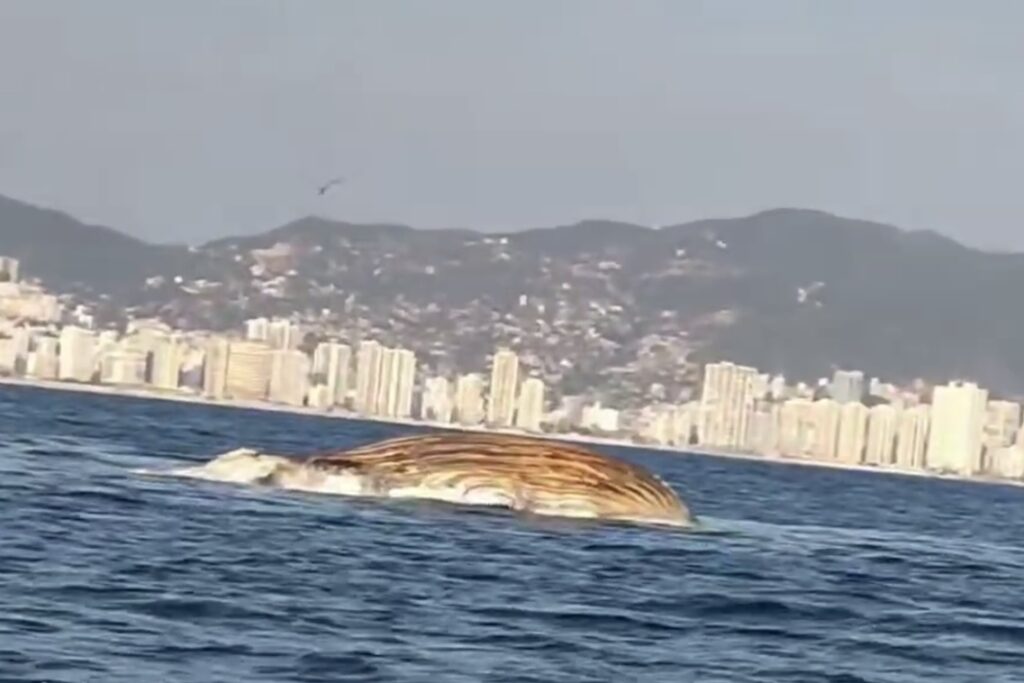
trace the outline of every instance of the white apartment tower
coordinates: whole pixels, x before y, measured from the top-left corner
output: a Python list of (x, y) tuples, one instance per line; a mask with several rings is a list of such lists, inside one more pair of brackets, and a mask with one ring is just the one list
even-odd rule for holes
[(840, 462), (848, 464), (863, 464), (867, 441), (868, 423), (869, 413), (868, 408), (860, 402), (850, 402), (842, 405), (840, 412), (840, 421), (837, 445), (836, 459)]
[(421, 419), (431, 422), (438, 422), (444, 424), (451, 422), (454, 405), (451, 384), (447, 378), (438, 376), (430, 378), (425, 381), (421, 399), (420, 412)]
[(522, 384), (515, 420), (518, 428), (536, 433), (541, 431), (541, 424), (544, 414), (544, 400), (545, 386), (543, 381), (538, 378), (532, 377), (525, 380)]
[(9, 338), (1, 339), (2, 347), (0, 354), (0, 370), (13, 374), (20, 374), (23, 370), (23, 366), (29, 354), (32, 336), (30, 330), (24, 327), (19, 327), (11, 331)]
[(583, 406), (580, 425), (591, 430), (604, 433), (614, 433), (619, 431), (619, 411), (613, 408), (603, 407), (599, 402), (592, 405), (587, 405)]
[(663, 404), (643, 407), (638, 422), (638, 435), (644, 440), (661, 445), (670, 445), (675, 438), (675, 407)]
[(945, 386), (939, 386), (934, 389), (932, 404), (931, 427), (926, 460), (926, 466), (930, 469), (965, 475), (970, 475), (981, 470), (982, 440), (987, 410), (988, 392), (973, 383), (952, 382)]
[(271, 369), (271, 350), (264, 342), (230, 342), (225, 383), (225, 393), (229, 398), (245, 400), (262, 400), (266, 398), (269, 388)]
[(864, 463), (869, 465), (886, 466), (894, 464), (896, 431), (899, 414), (896, 408), (888, 404), (878, 404), (869, 409), (867, 442), (865, 452)]
[(483, 398), (484, 384), (482, 376), (478, 373), (470, 373), (459, 377), (456, 384), (454, 409), (456, 420), (461, 424), (467, 426), (479, 425), (484, 419), (484, 402)]
[(269, 334), (269, 323), (268, 319), (263, 317), (246, 320), (246, 339), (250, 341), (254, 341), (267, 342)]
[(268, 323), (266, 340), (272, 349), (291, 350), (296, 349), (300, 346), (302, 339), (302, 331), (299, 325), (287, 319), (274, 319)]
[(179, 386), (180, 373), (187, 349), (178, 337), (163, 337), (153, 342), (149, 381), (156, 388), (166, 390), (176, 390)]
[(145, 380), (147, 360), (147, 354), (142, 350), (128, 346), (116, 348), (108, 351), (102, 356), (100, 375), (101, 381), (105, 383), (127, 386), (136, 386), (144, 384)]
[(830, 385), (829, 390), (831, 397), (841, 404), (856, 402), (860, 402), (863, 398), (865, 381), (862, 371), (854, 371), (836, 370)]
[(780, 447), (779, 440), (779, 406), (770, 403), (759, 406), (752, 412), (748, 428), (747, 451), (768, 456), (778, 456)]
[(841, 420), (841, 405), (834, 399), (820, 399), (814, 402), (814, 446), (813, 453), (816, 458), (823, 460), (835, 460), (837, 456), (839, 431)]
[(309, 386), (309, 376), (310, 362), (308, 356), (301, 351), (294, 349), (276, 349), (271, 352), (271, 367), (269, 383), (269, 397), (271, 401), (293, 406), (300, 406), (304, 405)]
[(411, 414), (412, 400), (414, 387), (416, 362), (415, 355), (412, 351), (405, 349), (393, 349), (385, 348), (382, 355), (380, 375), (375, 404), (375, 414), (388, 417), (408, 418)]
[(896, 466), (902, 469), (921, 470), (925, 468), (925, 458), (929, 434), (931, 410), (929, 405), (917, 405), (903, 411), (899, 418), (896, 451)]
[(983, 444), (986, 450), (991, 450), (1012, 445), (1021, 424), (1021, 405), (1015, 402), (999, 400), (990, 400), (987, 405), (985, 423), (983, 433)]
[(813, 402), (804, 398), (791, 398), (784, 402), (779, 411), (779, 450), (782, 455), (794, 457), (809, 455), (813, 449)]
[(29, 353), (26, 371), (29, 376), (45, 380), (52, 380), (57, 379), (59, 366), (59, 342), (56, 337), (42, 336), (35, 340), (35, 349)]
[(326, 342), (318, 345), (314, 352), (313, 373), (318, 381), (326, 385), (330, 403), (336, 405), (344, 405), (349, 391), (349, 369), (351, 362), (351, 349), (348, 345), (337, 342)]
[(759, 377), (755, 368), (723, 362), (706, 365), (700, 404), (700, 423), (698, 427), (698, 436), (701, 444), (736, 450), (742, 449), (748, 442), (747, 433), (751, 414), (754, 408), (755, 390)]
[(357, 351), (356, 366), (356, 382), (354, 402), (353, 406), (356, 411), (365, 414), (372, 414), (375, 409), (380, 379), (384, 347), (378, 341), (368, 340), (360, 343)]
[(519, 363), (518, 356), (511, 350), (503, 348), (494, 353), (489, 391), (487, 410), (487, 422), (493, 426), (502, 427), (512, 427), (516, 404), (516, 396), (518, 381)]
[(215, 400), (220, 400), (225, 398), (228, 363), (230, 351), (230, 345), (227, 339), (220, 337), (212, 337), (206, 344), (204, 356), (202, 388), (204, 397)]
[(60, 349), (59, 353), (58, 376), (59, 380), (68, 380), (80, 382), (88, 382), (92, 380), (96, 366), (96, 335), (91, 331), (72, 325), (62, 328), (59, 340)]

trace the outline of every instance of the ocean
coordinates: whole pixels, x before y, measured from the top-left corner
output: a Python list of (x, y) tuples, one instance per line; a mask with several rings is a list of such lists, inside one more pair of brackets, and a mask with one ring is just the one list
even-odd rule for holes
[(240, 445), (291, 454), (354, 445), (414, 431), (406, 426), (19, 387), (0, 387), (0, 682), (424, 681), (428, 682), (679, 681), (989, 682), (1024, 680), (1024, 488), (596, 446), (600, 450), (641, 463), (669, 481), (702, 520), (700, 532), (524, 517), (506, 511), (424, 502), (356, 499), (136, 474), (136, 470), (199, 463)]

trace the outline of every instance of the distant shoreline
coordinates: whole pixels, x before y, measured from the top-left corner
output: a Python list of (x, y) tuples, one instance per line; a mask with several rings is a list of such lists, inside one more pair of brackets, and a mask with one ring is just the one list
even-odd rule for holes
[(695, 445), (684, 448), (658, 444), (642, 444), (619, 439), (568, 433), (547, 433), (537, 434), (452, 423), (439, 423), (412, 419), (386, 418), (364, 415), (344, 410), (327, 411), (303, 406), (295, 406), (264, 401), (249, 401), (233, 399), (211, 400), (192, 393), (165, 391), (154, 388), (144, 388), (7, 377), (0, 377), (0, 386), (28, 387), (37, 389), (185, 403), (197, 405), (304, 415), (316, 417), (364, 421), (415, 427), (477, 432), (520, 434), (563, 441), (603, 445), (640, 450), (656, 451), (668, 455), (697, 455), (767, 463), (867, 472), (883, 475), (898, 475), (986, 484), (997, 484), (1021, 487), (1024, 481), (986, 477), (970, 477), (919, 470), (863, 465), (784, 456), (767, 456), (729, 451)]

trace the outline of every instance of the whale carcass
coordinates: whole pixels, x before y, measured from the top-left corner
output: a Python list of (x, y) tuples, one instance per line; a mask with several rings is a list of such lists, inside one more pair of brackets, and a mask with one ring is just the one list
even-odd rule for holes
[(688, 527), (693, 521), (689, 508), (665, 482), (642, 467), (577, 445), (546, 439), (503, 434), (466, 432), (425, 434), (390, 439), (351, 449), (299, 457), (275, 455), (244, 448), (226, 453), (203, 465), (175, 470), (176, 475), (231, 482), (270, 485), (287, 489), (360, 496), (433, 499), (462, 504), (500, 506), (531, 514), (625, 521)]

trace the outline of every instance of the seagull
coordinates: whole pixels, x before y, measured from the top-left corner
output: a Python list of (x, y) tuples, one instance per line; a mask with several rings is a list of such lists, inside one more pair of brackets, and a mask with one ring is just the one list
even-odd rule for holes
[(323, 195), (334, 185), (343, 183), (345, 179), (340, 177), (331, 180), (326, 183), (318, 189), (318, 194)]

